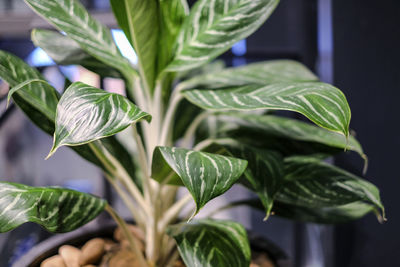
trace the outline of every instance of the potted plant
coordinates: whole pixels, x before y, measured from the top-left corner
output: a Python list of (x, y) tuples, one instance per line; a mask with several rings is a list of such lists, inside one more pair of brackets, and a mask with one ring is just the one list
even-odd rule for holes
[[(366, 158), (360, 145), (349, 131), (350, 109), (345, 97), (339, 89), (322, 82), (301, 64), (288, 60), (255, 63), (236, 68), (219, 68), (209, 63), (240, 40), (250, 35), (262, 25), (278, 4), (279, 0), (199, 0), (190, 10), (185, 0), (130, 0), (110, 0), (115, 17), (138, 55), (138, 65), (133, 65), (119, 53), (107, 28), (92, 18), (78, 0), (24, 0), (29, 6), (63, 33), (36, 29), (32, 31), (32, 41), (44, 50), (60, 65), (80, 65), (101, 75), (123, 78), (126, 85), (126, 97), (78, 82), (72, 83), (61, 95), (35, 70), (16, 57), (4, 51), (0, 51), (0, 77), (10, 85), (9, 97), (41, 129), (54, 137), (48, 158), (61, 146), (68, 146), (84, 158), (102, 169), (107, 179), (125, 203), (138, 227), (143, 232), (144, 254), (136, 237), (130, 232), (125, 222), (106, 201), (95, 196), (59, 187), (34, 187), (0, 181), (0, 232), (9, 231), (26, 222), (35, 222), (51, 232), (68, 232), (83, 226), (105, 210), (110, 213), (125, 234), (139, 266), (172, 266), (179, 255), (187, 266), (249, 266), (251, 253), (245, 229), (233, 220), (196, 219), (196, 214), (212, 199), (223, 194), (236, 183), (240, 183), (256, 194), (259, 198), (231, 203), (227, 208), (239, 205), (248, 205), (265, 211), (265, 221), (272, 214), (298, 220), (322, 223), (337, 223), (359, 218), (372, 211), (380, 220), (384, 220), (384, 210), (377, 188), (367, 181), (325, 162), (326, 158), (344, 150), (354, 151)], [(134, 156), (129, 153), (115, 135), (129, 127), (136, 150)], [(274, 110), (286, 110), (299, 113), (317, 125), (273, 114)], [(178, 215), (192, 200), (196, 206), (186, 218)], [(177, 200), (178, 188), (186, 188), (188, 194)]]

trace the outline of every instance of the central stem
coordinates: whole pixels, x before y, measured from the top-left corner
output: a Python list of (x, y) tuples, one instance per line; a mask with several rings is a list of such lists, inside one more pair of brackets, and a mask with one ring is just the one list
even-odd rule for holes
[[(167, 108), (163, 108), (162, 89), (163, 80), (160, 78), (156, 85), (152, 98), (148, 99), (140, 95), (141, 108), (153, 115), (150, 123), (142, 123), (142, 132), (138, 132), (135, 125), (132, 126), (133, 130), (133, 135), (136, 143), (140, 165), (143, 175), (143, 193), (145, 201), (144, 205), (148, 207), (145, 219), (144, 227), (146, 247), (146, 256), (149, 266), (156, 266), (159, 261), (164, 261), (163, 257), (168, 253), (169, 249), (161, 244), (171, 239), (165, 233), (165, 229), (169, 223), (175, 220), (178, 215), (180, 210), (187, 202), (187, 198), (174, 206), (177, 189), (174, 187), (159, 183), (151, 179), (151, 172), (152, 156), (154, 149), (158, 146), (172, 145), (171, 132), (175, 112), (179, 103), (182, 98), (179, 93), (175, 91), (171, 96)], [(140, 85), (140, 82), (136, 81), (136, 85)], [(165, 116), (162, 115), (165, 111)]]

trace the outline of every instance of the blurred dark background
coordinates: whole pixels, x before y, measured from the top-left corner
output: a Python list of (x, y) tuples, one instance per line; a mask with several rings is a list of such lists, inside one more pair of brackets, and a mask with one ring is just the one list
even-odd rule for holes
[[(400, 212), (398, 212), (400, 177), (396, 168), (400, 149), (398, 107), (397, 103), (400, 95), (400, 0), (352, 0), (281, 0), (279, 7), (263, 27), (245, 41), (238, 44), (223, 56), (228, 65), (241, 65), (249, 62), (279, 58), (289, 58), (301, 61), (317, 73), (323, 81), (332, 83), (343, 91), (347, 97), (352, 110), (351, 128), (355, 131), (369, 158), (369, 168), (365, 177), (380, 188), (388, 219), (384, 224), (379, 224), (372, 214), (358, 221), (342, 225), (332, 226), (321, 226), (310, 224), (294, 223), (274, 217), (266, 223), (260, 223), (262, 214), (251, 213), (252, 228), (264, 234), (280, 245), (292, 258), (293, 266), (315, 267), (322, 266), (331, 267), (336, 266), (345, 267), (400, 266), (400, 258), (396, 256), (400, 246)], [(0, 0), (0, 49), (8, 50), (23, 58), (29, 58), (34, 48), (29, 39), (29, 28), (46, 25), (29, 11), (22, 0)], [(109, 11), (108, 1), (93, 1), (81, 1), (94, 12), (98, 18), (111, 27), (116, 26)], [(334, 159), (337, 164), (361, 176), (362, 160), (355, 154), (347, 153)], [(2, 109), (0, 121), (0, 137), (2, 129), (7, 126), (9, 114), (5, 114)], [(4, 174), (0, 168), (0, 176)]]

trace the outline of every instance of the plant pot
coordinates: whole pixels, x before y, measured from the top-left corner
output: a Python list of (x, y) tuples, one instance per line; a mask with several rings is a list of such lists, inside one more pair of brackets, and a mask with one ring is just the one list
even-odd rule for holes
[[(12, 267), (40, 267), (41, 262), (47, 258), (57, 254), (58, 252), (58, 248), (62, 245), (72, 245), (78, 247), (82, 246), (87, 241), (96, 237), (109, 238), (113, 238), (113, 233), (116, 227), (114, 223), (111, 222), (103, 225), (101, 227), (97, 226), (84, 227), (71, 233), (56, 235), (47, 239), (33, 247), (30, 251), (18, 260)], [(277, 267), (290, 267), (291, 265), (287, 255), (278, 247), (264, 238), (262, 238), (251, 232), (249, 232), (249, 237), (251, 245), (252, 251), (267, 252), (271, 260), (275, 263)]]

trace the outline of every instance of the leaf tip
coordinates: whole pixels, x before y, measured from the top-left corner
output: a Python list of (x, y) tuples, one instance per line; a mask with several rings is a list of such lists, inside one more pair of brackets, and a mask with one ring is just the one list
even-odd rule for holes
[(364, 158), (364, 164), (362, 174), (365, 175), (368, 169), (368, 163), (369, 163), (367, 155), (363, 154), (361, 156), (363, 160)]
[(6, 109), (8, 109), (10, 104), (11, 98), (11, 94), (8, 94), (7, 98)]
[(187, 223), (191, 222), (196, 215), (198, 214), (199, 210), (200, 209), (196, 209), (196, 211), (194, 211), (192, 215), (191, 215), (187, 221)]
[(50, 151), (46, 157), (45, 156), (45, 160), (47, 160), (56, 152), (59, 147), (59, 146), (54, 143)]
[(268, 209), (267, 209), (265, 217), (263, 219), (264, 222), (268, 220), (270, 217), (270, 216), (275, 214), (274, 211), (270, 211), (272, 210), (272, 205), (269, 205)]
[(143, 117), (144, 119), (145, 120), (149, 123), (151, 123), (152, 120), (152, 116), (150, 114), (146, 113), (147, 114)]
[(382, 205), (381, 207), (381, 211), (380, 213), (378, 209), (374, 209), (374, 212), (376, 216), (379, 223), (382, 224), (386, 222), (387, 220), (384, 207)]
[(9, 107), (12, 96), (16, 90), (17, 89), (11, 88), (10, 89), (8, 93), (7, 98), (6, 109), (10, 108)]

